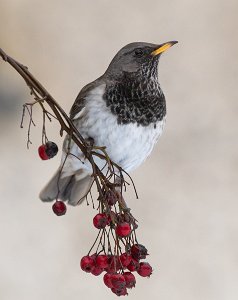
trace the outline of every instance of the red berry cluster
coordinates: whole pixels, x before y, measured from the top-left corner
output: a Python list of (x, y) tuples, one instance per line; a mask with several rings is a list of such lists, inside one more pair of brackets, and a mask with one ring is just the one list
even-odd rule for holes
[[(98, 209), (100, 211), (93, 217), (93, 224), (99, 231), (96, 239), (88, 254), (81, 259), (81, 266), (82, 270), (95, 276), (98, 276), (104, 272), (103, 280), (105, 285), (110, 288), (112, 292), (118, 296), (128, 295), (127, 290), (135, 287), (136, 279), (133, 271), (143, 277), (149, 277), (152, 273), (152, 268), (148, 262), (141, 261), (148, 255), (147, 249), (142, 245), (137, 242), (136, 231), (138, 226), (137, 222), (130, 212), (126, 205), (121, 193), (115, 190), (115, 185), (103, 186), (102, 191), (98, 199), (99, 203)], [(52, 142), (48, 142), (39, 147), (39, 156), (44, 160), (51, 158), (57, 154), (58, 148), (56, 144)], [(61, 216), (65, 214), (67, 209), (65, 203), (57, 198), (52, 207), (53, 211), (57, 216)], [(90, 254), (96, 246), (95, 254)]]
[(103, 280), (105, 285), (114, 293), (118, 296), (122, 296), (127, 295), (127, 290), (135, 287), (136, 282), (136, 278), (132, 272), (137, 272), (140, 276), (145, 277), (149, 277), (152, 273), (152, 268), (149, 263), (145, 262), (140, 262), (140, 260), (145, 258), (147, 254), (148, 256), (147, 249), (142, 245), (138, 244), (134, 244), (127, 253), (126, 251), (120, 255), (104, 254), (96, 254), (84, 256), (81, 260), (81, 263), (80, 263), (82, 270), (95, 276), (97, 276), (104, 272)]
[[(117, 192), (110, 191), (103, 199), (99, 200), (99, 213), (94, 216), (93, 220), (93, 224), (99, 231), (97, 238), (89, 252), (89, 254), (81, 259), (81, 266), (82, 270), (95, 276), (98, 276), (104, 272), (103, 280), (105, 285), (110, 288), (112, 292), (118, 296), (122, 296), (127, 295), (127, 290), (135, 287), (136, 279), (133, 271), (143, 277), (149, 277), (152, 273), (152, 268), (148, 262), (140, 261), (145, 259), (148, 254), (146, 247), (138, 243), (137, 240), (135, 231), (137, 227), (136, 221), (127, 208), (123, 209), (122, 196)], [(96, 247), (95, 253), (91, 255), (90, 254), (94, 247)]]

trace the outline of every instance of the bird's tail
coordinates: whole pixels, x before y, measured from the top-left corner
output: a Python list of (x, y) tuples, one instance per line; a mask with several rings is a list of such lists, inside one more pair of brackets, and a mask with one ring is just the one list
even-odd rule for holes
[(54, 199), (59, 199), (63, 201), (68, 201), (68, 203), (74, 206), (82, 203), (89, 191), (93, 183), (93, 178), (89, 174), (82, 170), (77, 174), (62, 178), (61, 171), (59, 168), (45, 187), (44, 187), (39, 196), (41, 200), (46, 202), (56, 200)]

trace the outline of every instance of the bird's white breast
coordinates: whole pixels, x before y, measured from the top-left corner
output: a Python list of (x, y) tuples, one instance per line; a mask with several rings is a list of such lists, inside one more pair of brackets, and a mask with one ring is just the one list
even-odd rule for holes
[[(163, 130), (165, 122), (165, 118), (161, 121), (157, 122), (156, 127), (152, 124), (148, 126), (139, 126), (133, 123), (125, 124), (118, 124), (116, 115), (112, 114), (109, 107), (106, 106), (106, 102), (102, 99), (105, 89), (105, 85), (101, 85), (93, 90), (87, 97), (85, 107), (79, 114), (75, 116), (75, 123), (80, 133), (86, 138), (90, 137), (94, 139), (94, 144), (97, 146), (106, 146), (106, 150), (110, 158), (124, 169), (127, 171), (131, 171), (140, 165), (149, 155)], [(79, 161), (77, 161), (73, 168), (83, 168)], [(70, 150), (73, 151), (75, 155), (79, 155), (79, 149), (74, 147), (75, 148)], [(106, 163), (99, 160), (95, 161), (101, 167)]]

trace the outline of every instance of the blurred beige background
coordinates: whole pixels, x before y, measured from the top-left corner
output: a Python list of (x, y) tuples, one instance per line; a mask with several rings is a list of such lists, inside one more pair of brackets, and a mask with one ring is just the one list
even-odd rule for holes
[[(238, 23), (237, 18), (238, 2), (221, 0), (140, 1), (136, 0), (120, 1), (101, 0), (97, 1), (53, 1), (0, 0), (0, 47), (27, 66), (68, 112), (80, 88), (102, 74), (113, 56), (122, 46), (133, 41), (144, 41), (158, 43), (176, 39), (180, 43), (163, 55), (160, 62), (160, 81), (167, 98), (168, 115), (165, 133), (148, 161), (132, 174), (141, 199), (136, 200), (132, 191), (128, 193), (127, 199), (140, 223), (139, 234), (141, 242), (148, 246), (150, 255), (149, 262), (154, 266), (154, 273), (150, 280), (138, 278), (137, 287), (130, 292), (128, 299), (193, 300), (234, 300), (238, 298), (237, 183), (238, 153), (238, 132), (237, 119), (238, 111), (237, 88), (238, 66)], [(29, 152), (26, 148), (27, 125), (23, 130), (19, 128), (22, 104), (31, 99), (28, 90), (19, 75), (5, 63), (0, 60), (0, 132), (1, 144), (0, 167), (0, 191), (1, 205), (0, 228), (0, 300), (20, 300), (111, 299), (115, 298), (102, 283), (102, 279), (83, 273), (79, 266), (80, 259), (88, 250), (96, 235), (92, 225), (93, 209), (85, 205), (75, 208), (69, 208), (65, 217), (57, 218), (52, 214), (51, 205), (41, 203), (38, 199), (39, 191), (54, 171), (60, 160), (59, 156), (48, 162), (43, 162), (38, 158), (37, 149), (40, 142), (41, 115), (36, 110), (34, 118), (38, 126), (32, 130), (32, 145)], [(50, 138), (61, 145), (57, 124), (53, 124), (48, 130)]]

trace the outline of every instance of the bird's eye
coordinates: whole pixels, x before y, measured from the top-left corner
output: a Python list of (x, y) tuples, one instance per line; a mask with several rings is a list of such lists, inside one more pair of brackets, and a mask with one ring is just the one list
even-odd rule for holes
[(140, 48), (139, 48), (135, 50), (135, 56), (138, 57), (142, 57), (144, 53), (144, 51)]

